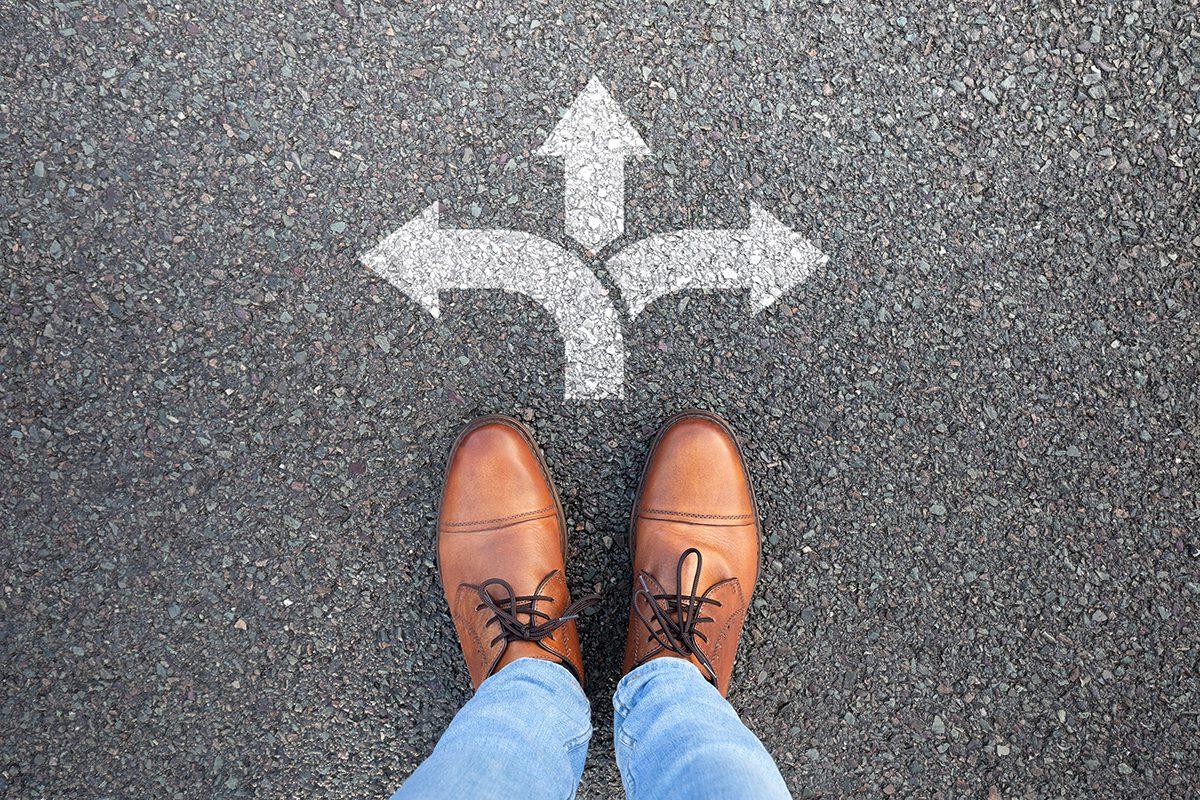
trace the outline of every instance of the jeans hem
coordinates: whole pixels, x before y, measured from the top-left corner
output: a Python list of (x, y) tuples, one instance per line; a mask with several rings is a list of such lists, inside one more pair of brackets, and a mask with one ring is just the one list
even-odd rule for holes
[(624, 696), (634, 691), (631, 687), (635, 684), (643, 682), (660, 673), (678, 672), (682, 674), (693, 673), (703, 678), (698, 668), (687, 659), (667, 656), (650, 660), (633, 669), (622, 678), (619, 682), (613, 696), (614, 708), (623, 715), (628, 715), (631, 705), (625, 701)]

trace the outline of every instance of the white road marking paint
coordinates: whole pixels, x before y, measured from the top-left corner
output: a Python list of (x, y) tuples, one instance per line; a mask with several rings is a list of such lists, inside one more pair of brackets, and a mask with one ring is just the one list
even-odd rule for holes
[(667, 294), (688, 289), (748, 289), (754, 312), (765, 310), (789, 289), (801, 282), (817, 267), (827, 263), (827, 257), (809, 241), (756, 204), (750, 203), (750, 227), (743, 229), (717, 230), (684, 230), (651, 236), (624, 248), (605, 262), (618, 285), (632, 317), (636, 318), (648, 305)]
[[(566, 399), (595, 399), (623, 396), (624, 342), (618, 311), (590, 267), (563, 247), (533, 234), (509, 230), (440, 229), (436, 202), (361, 257), (365, 264), (426, 309), (434, 318), (440, 317), (439, 291), (455, 289), (496, 289), (526, 295), (553, 315), (564, 342), (566, 366), (564, 389)], [(750, 226), (744, 229), (679, 231), (655, 235), (623, 248), (606, 262), (634, 319), (652, 302), (670, 293), (691, 289), (748, 289), (754, 311), (764, 310), (828, 259), (819, 249), (758, 205), (750, 203)], [(537, 153), (564, 158), (566, 232), (594, 253), (624, 233), (624, 158), (650, 154), (645, 144), (598, 79), (593, 77)]]
[(535, 155), (564, 158), (564, 198), (566, 232), (573, 238), (594, 253), (624, 233), (624, 161), (626, 157), (650, 155), (647, 146), (598, 78), (593, 76)]
[(564, 343), (566, 365), (565, 396), (569, 399), (620, 397), (623, 393), (624, 344), (620, 319), (604, 288), (588, 266), (562, 247), (532, 234), (508, 230), (441, 230), (436, 202), (362, 256), (363, 263), (421, 305), (435, 318), (440, 317), (439, 291), (450, 289), (498, 289), (529, 296), (553, 315)]

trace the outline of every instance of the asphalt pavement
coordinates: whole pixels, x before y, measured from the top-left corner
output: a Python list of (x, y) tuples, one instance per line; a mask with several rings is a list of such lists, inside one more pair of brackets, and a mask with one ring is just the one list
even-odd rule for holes
[[(512, 413), (536, 430), (563, 496), (573, 546), (568, 575), (576, 593), (601, 591), (605, 603), (581, 625), (596, 728), (580, 798), (620, 796), (609, 737), (630, 590), (624, 528), (648, 439), (668, 414), (695, 405), (724, 414), (743, 436), (765, 518), (764, 571), (746, 628), (730, 700), (774, 756), (796, 797), (1075, 798), (1195, 797), (1200, 791), (1200, 574), (1198, 317), (1200, 24), (1194, 3), (1141, 0), (1113, 4), (575, 3), (233, 3), (0, 3), (0, 226), (8, 305), (0, 351), (4, 515), (0, 552), (0, 796), (15, 798), (385, 798), (429, 751), (470, 690), (434, 569), (433, 525), (444, 454), (462, 423), (483, 413)], [(613, 275), (564, 232), (563, 162), (534, 154), (593, 74), (603, 82), (651, 151), (627, 162), (624, 244), (683, 228), (744, 228), (754, 202), (819, 247), (829, 261), (758, 313), (741, 290), (670, 293), (631, 320)], [(446, 291), (437, 320), (358, 259), (437, 200), (443, 229), (519, 229), (556, 243), (590, 264), (620, 312), (625, 348), (623, 397), (564, 399), (564, 344), (552, 316), (529, 298), (492, 291)]]

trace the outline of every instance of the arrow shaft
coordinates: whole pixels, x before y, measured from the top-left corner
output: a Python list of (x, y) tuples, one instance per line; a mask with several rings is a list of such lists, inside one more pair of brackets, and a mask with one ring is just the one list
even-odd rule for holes
[(566, 398), (578, 399), (621, 396), (623, 392), (624, 348), (621, 323), (603, 285), (586, 265), (566, 250), (538, 237), (515, 231), (438, 231), (426, 251), (425, 267), (431, 284), (441, 289), (497, 289), (524, 295), (539, 303), (554, 318), (564, 343)]
[(689, 289), (727, 289), (748, 288), (752, 283), (749, 240), (744, 231), (716, 230), (685, 230), (649, 237), (625, 248), (609, 260), (608, 264), (633, 317), (657, 299), (668, 294)]
[(564, 167), (564, 208), (567, 234), (594, 251), (624, 234), (624, 165), (622, 157), (597, 152), (580, 154), (573, 153), (566, 157)]

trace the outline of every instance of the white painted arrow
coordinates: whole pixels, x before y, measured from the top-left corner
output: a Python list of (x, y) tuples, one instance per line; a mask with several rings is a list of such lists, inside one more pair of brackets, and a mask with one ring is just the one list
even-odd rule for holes
[(564, 392), (568, 399), (619, 397), (623, 392), (624, 345), (620, 321), (603, 285), (582, 261), (556, 244), (527, 233), (509, 230), (440, 229), (437, 203), (388, 236), (374, 248), (360, 257), (363, 263), (421, 305), (436, 318), (440, 316), (439, 291), (455, 289), (497, 289), (526, 295), (540, 304), (554, 317), (564, 342), (566, 367)]
[(594, 253), (624, 233), (624, 158), (637, 155), (649, 155), (648, 148), (599, 79), (593, 76), (535, 155), (564, 158), (564, 206), (567, 233)]
[(650, 304), (667, 294), (688, 289), (748, 289), (755, 313), (767, 308), (789, 289), (802, 281), (817, 267), (826, 263), (827, 257), (811, 243), (756, 204), (750, 203), (750, 227), (730, 230), (685, 230), (652, 236), (629, 245), (607, 260), (606, 265), (620, 288), (631, 317), (635, 318)]

